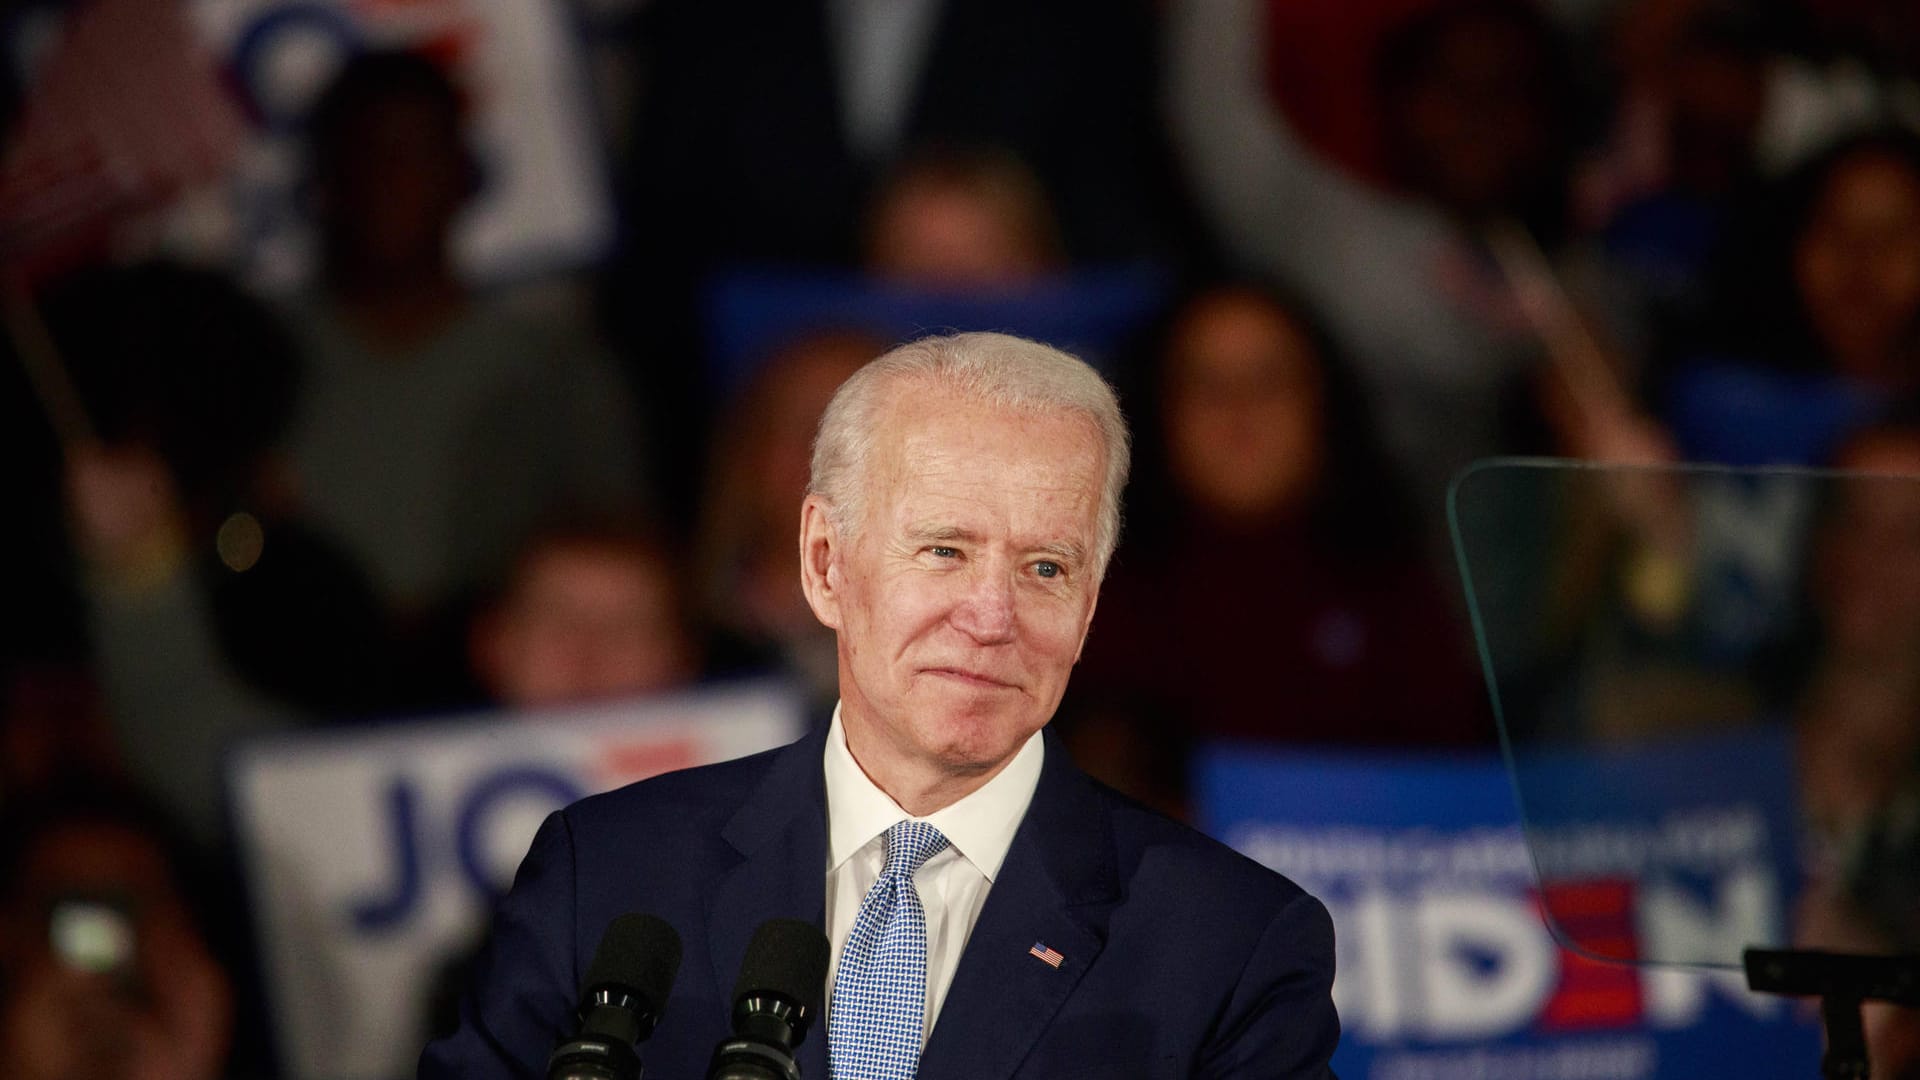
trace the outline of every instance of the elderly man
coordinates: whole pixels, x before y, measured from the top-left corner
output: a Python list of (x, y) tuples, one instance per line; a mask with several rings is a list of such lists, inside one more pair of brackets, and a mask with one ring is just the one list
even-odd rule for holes
[(840, 389), (822, 420), (800, 530), (803, 587), (815, 614), (837, 633), (841, 704), (829, 729), (769, 754), (659, 778), (569, 807), (544, 825), (502, 910), (491, 954), (454, 1037), (428, 1048), (422, 1077), (533, 1076), (568, 1024), (578, 982), (609, 919), (630, 909), (660, 915), (679, 929), (687, 948), (674, 997), (645, 1053), (650, 1077), (699, 1076), (729, 1023), (728, 991), (753, 929), (769, 917), (803, 918), (825, 928), (833, 948), (826, 1024), (801, 1046), (802, 1074), (815, 1078), (1324, 1077), (1336, 1041), (1331, 924), (1321, 904), (1281, 877), (1091, 782), (1045, 733), (1091, 625), (1102, 574), (1114, 547), (1128, 456), (1126, 432), (1110, 388), (1078, 359), (1005, 335), (966, 334), (912, 342), (866, 365)]

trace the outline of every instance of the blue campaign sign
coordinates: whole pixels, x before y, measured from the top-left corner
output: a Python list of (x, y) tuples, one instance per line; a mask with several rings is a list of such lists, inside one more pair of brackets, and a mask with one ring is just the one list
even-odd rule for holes
[[(1513, 758), (1526, 813), (1528, 845), (1549, 901), (1547, 908), (1563, 937), (1581, 950), (1602, 957), (1737, 967), (1744, 948), (1790, 946), (1789, 902), (1799, 889), (1795, 816), (1790, 792), (1791, 758), (1785, 728), (1764, 727), (1740, 734), (1675, 739), (1653, 752), (1604, 746), (1520, 752)], [(1556, 895), (1576, 901), (1597, 881), (1632, 891), (1632, 932), (1624, 934), (1576, 902), (1552, 902)]]
[[(1687, 959), (1737, 963), (1738, 943), (1776, 943), (1784, 934), (1791, 883), (1790, 782), (1783, 737), (1761, 732), (1668, 750), (1529, 763), (1532, 775), (1579, 796), (1561, 803), (1542, 834), (1558, 872), (1544, 883), (1537, 877), (1506, 768), (1497, 757), (1305, 753), (1223, 746), (1204, 750), (1196, 767), (1201, 827), (1316, 893), (1334, 914), (1339, 950), (1335, 994), (1345, 1034), (1333, 1064), (1344, 1080), (1540, 1080), (1640, 1080), (1818, 1076), (1818, 1019), (1802, 1004), (1749, 993), (1737, 968), (1634, 964), (1593, 958), (1691, 955)], [(1543, 900), (1583, 949), (1576, 953), (1559, 942), (1541, 913)], [(1701, 772), (1709, 761), (1737, 761), (1739, 774)]]
[(826, 329), (864, 331), (888, 340), (902, 341), (937, 332), (995, 330), (1038, 339), (1078, 355), (1110, 375), (1116, 350), (1161, 310), (1169, 293), (1168, 275), (1149, 265), (1117, 265), (1079, 269), (1066, 275), (999, 289), (932, 289), (873, 281), (858, 275), (817, 270), (740, 267), (722, 274), (709, 286), (704, 313), (714, 385), (726, 392), (736, 391), (768, 353), (801, 335)]

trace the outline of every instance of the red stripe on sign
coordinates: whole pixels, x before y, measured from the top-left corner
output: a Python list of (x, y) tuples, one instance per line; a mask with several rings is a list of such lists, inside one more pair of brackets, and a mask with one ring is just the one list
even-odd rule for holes
[(1560, 982), (1539, 1017), (1541, 1027), (1555, 1030), (1573, 1030), (1628, 1027), (1640, 1019), (1644, 1005), (1639, 971), (1628, 963), (1637, 956), (1637, 939), (1634, 928), (1634, 890), (1631, 881), (1600, 881), (1550, 886), (1542, 892), (1543, 905), (1563, 933), (1583, 950), (1606, 960), (1599, 960), (1562, 948)]
[(648, 778), (662, 773), (690, 767), (699, 763), (695, 741), (688, 738), (679, 738), (626, 743), (609, 743), (598, 752), (596, 763), (598, 772), (603, 781), (615, 785)]

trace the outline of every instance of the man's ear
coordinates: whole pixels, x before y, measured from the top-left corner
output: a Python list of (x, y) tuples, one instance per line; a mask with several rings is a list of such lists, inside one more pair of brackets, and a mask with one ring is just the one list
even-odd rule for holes
[(809, 494), (802, 503), (799, 539), (802, 589), (817, 619), (826, 626), (837, 631), (841, 628), (839, 593), (841, 577), (838, 567), (842, 541), (829, 516), (827, 504), (820, 495)]

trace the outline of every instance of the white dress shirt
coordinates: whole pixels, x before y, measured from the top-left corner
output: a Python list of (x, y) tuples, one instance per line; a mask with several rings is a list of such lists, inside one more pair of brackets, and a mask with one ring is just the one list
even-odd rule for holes
[[(925, 913), (928, 953), (922, 1045), (932, 1029), (968, 939), (1038, 783), (1044, 755), (1043, 737), (1037, 731), (995, 777), (962, 799), (921, 819), (937, 828), (949, 840), (949, 846), (928, 860), (916, 873), (913, 881)], [(850, 753), (837, 707), (826, 742), (824, 761), (829, 843), (825, 906), (825, 918), (831, 944), (831, 962), (827, 983), (830, 996), (841, 955), (862, 903), (886, 863), (886, 831), (899, 821), (914, 819), (868, 777)]]

